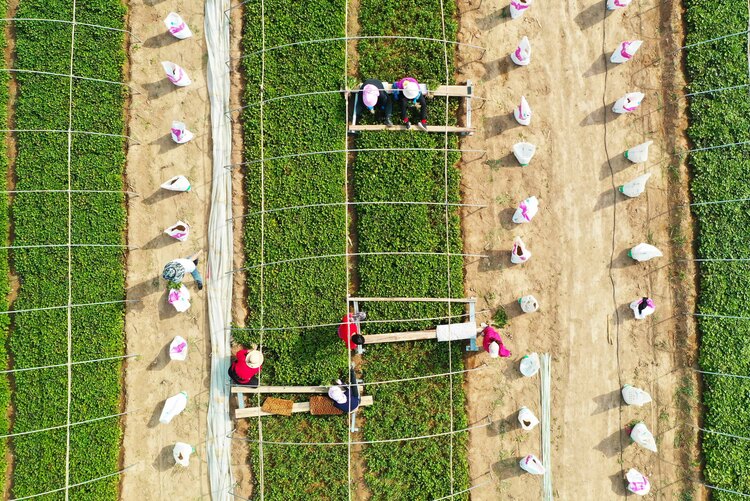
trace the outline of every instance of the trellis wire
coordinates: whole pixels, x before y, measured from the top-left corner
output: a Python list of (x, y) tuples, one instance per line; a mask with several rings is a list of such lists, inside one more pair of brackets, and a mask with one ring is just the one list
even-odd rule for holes
[(700, 262), (746, 262), (750, 261), (750, 258), (698, 258), (691, 261)]
[(741, 142), (732, 143), (700, 148), (687, 150), (687, 153), (691, 153), (725, 148), (729, 147), (746, 145), (750, 144), (750, 141), (745, 141)]
[(58, 248), (81, 247), (94, 247), (117, 248), (124, 248), (129, 250), (138, 249), (138, 247), (125, 244), (40, 244), (38, 245), (26, 245), (0, 246), (0, 250), (24, 249), (47, 248)]
[[(495, 423), (497, 421), (489, 420), (485, 423), (447, 432), (426, 435), (389, 439), (385, 439), (365, 441), (352, 441), (351, 445), (362, 445), (401, 442), (405, 442), (450, 436), (460, 433), (464, 433), (476, 429), (484, 428)], [(349, 442), (286, 442), (266, 441), (262, 442), (269, 445), (292, 446), (344, 446), (349, 444)], [(234, 440), (256, 443), (255, 441), (245, 438), (230, 437)]]
[(29, 18), (2, 18), (0, 22), (45, 22), (78, 25), (125, 33), (129, 34), (132, 37), (139, 43), (143, 43), (134, 33), (126, 29), (117, 28), (89, 23), (83, 23), (76, 21), (57, 19)]
[(97, 478), (60, 488), (33, 495), (16, 498), (11, 499), (10, 501), (20, 501), (34, 498), (51, 494), (65, 490), (67, 493), (69, 489), (89, 484), (101, 480), (115, 476), (121, 475), (121, 474), (135, 466), (135, 464), (126, 467), (114, 473), (113, 473), (98, 477)]
[(88, 81), (91, 81), (126, 87), (130, 88), (130, 85), (126, 83), (88, 77), (79, 76), (72, 74), (65, 74), (43, 71), (23, 69), (5, 68), (0, 68), (0, 72), (24, 73), (51, 76), (55, 76)]
[(676, 50), (678, 51), (690, 48), (704, 44), (736, 36), (747, 34), (750, 30), (746, 30), (744, 31), (738, 32), (706, 40), (687, 45), (679, 48)]
[(276, 208), (263, 211), (256, 211), (247, 213), (227, 219), (228, 222), (237, 219), (242, 219), (263, 213), (272, 213), (290, 210), (313, 208), (344, 206), (373, 205), (417, 205), (440, 206), (447, 205), (453, 207), (464, 207), (487, 208), (486, 204), (466, 203), (451, 203), (415, 201), (375, 201), (353, 202), (346, 201), (344, 202), (338, 202), (300, 205)]
[[(333, 150), (310, 152), (298, 153), (265, 158), (264, 160), (256, 159), (239, 163), (228, 165), (224, 167), (228, 169), (238, 166), (249, 165), (264, 162), (308, 156), (332, 154), (356, 152), (356, 153), (365, 152), (387, 152), (410, 151), (420, 151), (439, 152), (444, 150), (440, 148), (415, 148), (370, 148)], [(486, 154), (486, 150), (482, 149), (470, 149), (452, 148), (447, 151), (458, 152), (473, 152)]]
[(730, 315), (708, 314), (696, 313), (692, 313), (691, 315), (699, 317), (714, 318), (729, 319), (733, 319), (750, 320), (750, 317), (734, 316)]
[(742, 497), (750, 497), (750, 494), (748, 494), (736, 491), (718, 487), (703, 483), (699, 481), (695, 482), (707, 488), (712, 490), (716, 490), (733, 494), (738, 495)]
[(5, 314), (14, 314), (31, 312), (52, 310), (69, 308), (70, 307), (84, 307), (102, 305), (114, 304), (127, 303), (140, 302), (140, 300), (118, 300), (114, 301), (110, 301), (91, 303), (85, 303), (68, 305), (47, 307), (33, 308), (18, 310), (0, 311), (0, 315)]
[[(243, 327), (226, 327), (231, 330), (246, 331), (258, 331), (262, 330), (267, 331), (275, 331), (294, 330), (318, 328), (337, 326), (340, 325), (340, 321), (336, 323), (319, 324), (285, 327), (271, 327), (260, 329), (261, 328)], [(469, 313), (464, 313), (448, 316), (401, 319), (393, 319), (363, 320), (359, 321), (360, 324), (375, 323), (398, 323), (424, 321), (437, 320), (443, 320), (451, 318), (459, 318), (469, 316)], [(483, 309), (475, 313), (485, 313), (491, 310), (487, 309)]]
[(750, 87), (750, 84), (744, 84), (740, 85), (719, 88), (686, 94), (685, 93), (684, 97), (690, 97), (700, 95), (728, 90), (731, 90)]
[(272, 266), (319, 259), (347, 257), (350, 256), (373, 256), (394, 255), (415, 256), (419, 255), (424, 256), (452, 256), (485, 258), (489, 256), (482, 254), (470, 254), (466, 253), (462, 254), (456, 253), (450, 254), (438, 252), (416, 252), (418, 251), (406, 252), (392, 251), (390, 252), (364, 252), (310, 256), (279, 261), (263, 263), (233, 270), (225, 273), (232, 274), (241, 271), (262, 268), (268, 266)]
[(697, 369), (692, 369), (693, 371), (701, 374), (714, 375), (725, 377), (731, 377), (743, 379), (749, 379), (750, 381), (750, 376), (744, 375), (739, 375), (727, 373), (708, 371), (701, 370)]
[(230, 58), (230, 61), (238, 59), (245, 59), (252, 56), (289, 47), (317, 43), (322, 43), (340, 41), (363, 40), (410, 40), (423, 41), (440, 42), (445, 45), (449, 44), (468, 47), (484, 51), (487, 49), (485, 47), (454, 41), (425, 37), (404, 36), (392, 35), (362, 35), (360, 36), (351, 36), (321, 39), (298, 41), (262, 49), (261, 51), (255, 51), (236, 58)]
[(720, 204), (738, 202), (750, 201), (750, 198), (742, 198), (740, 199), (732, 199), (713, 201), (703, 202), (699, 202), (688, 204), (690, 206), (700, 206), (707, 205)]
[(55, 133), (78, 134), (120, 138), (127, 139), (137, 145), (141, 145), (141, 143), (135, 139), (127, 135), (105, 133), (86, 131), (71, 130), (49, 129), (0, 129), (0, 132), (7, 133), (7, 132), (16, 133)]
[(491, 482), (491, 480), (487, 480), (480, 483), (463, 490), (459, 491), (443, 497), (434, 499), (433, 501), (441, 501), (446, 499), (450, 499), (462, 494), (472, 491), (487, 484)]
[(0, 439), (2, 439), (39, 433), (66, 428), (69, 430), (71, 427), (90, 423), (123, 416), (134, 411), (127, 411), (119, 413), (100, 417), (78, 422), (70, 423), (69, 421), (64, 425), (59, 425), (46, 428), (22, 432), (16, 432), (4, 435), (0, 435)]
[[(22, 372), (37, 370), (51, 369), (52, 368), (66, 367), (69, 364), (65, 363), (63, 364), (55, 364), (51, 365), (26, 368), (12, 369), (4, 370), (0, 371), (0, 374), (4, 374)], [(80, 361), (71, 363), (70, 365), (77, 365), (107, 361), (124, 359), (138, 357), (138, 354), (128, 354), (130, 355), (125, 355)]]
[(140, 194), (136, 192), (120, 190), (73, 190), (53, 189), (48, 190), (6, 190), (0, 191), (0, 194), (8, 194), (31, 193), (84, 193), (107, 194), (125, 194), (131, 196), (140, 196)]

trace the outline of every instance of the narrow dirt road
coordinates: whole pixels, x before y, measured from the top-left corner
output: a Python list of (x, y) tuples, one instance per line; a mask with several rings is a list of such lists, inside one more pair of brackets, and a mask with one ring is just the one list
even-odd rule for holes
[[(138, 93), (133, 96), (130, 110), (129, 133), (142, 144), (130, 148), (127, 161), (127, 176), (130, 189), (141, 195), (130, 199), (128, 244), (141, 247), (130, 253), (128, 261), (128, 298), (141, 300), (126, 313), (127, 352), (140, 355), (126, 367), (126, 411), (123, 464), (136, 466), (123, 476), (121, 498), (126, 499), (199, 499), (208, 495), (209, 489), (204, 454), (205, 446), (210, 342), (208, 335), (205, 291), (199, 291), (189, 275), (184, 281), (191, 293), (192, 306), (187, 312), (179, 313), (167, 303), (166, 284), (160, 277), (163, 266), (171, 259), (185, 257), (207, 246), (205, 239), (211, 188), (211, 160), (210, 117), (206, 81), (206, 48), (203, 33), (203, 2), (145, 1), (130, 2), (130, 28), (144, 43), (131, 45), (130, 56), (131, 85)], [(187, 409), (169, 424), (159, 424), (159, 418), (165, 399), (184, 390), (190, 395)], [(170, 10), (178, 11), (195, 34), (187, 40), (177, 40), (168, 33), (163, 22)], [(189, 87), (179, 88), (168, 82), (160, 61), (172, 61), (185, 69), (193, 82)], [(190, 443), (196, 450), (187, 469), (173, 464), (172, 449), (176, 441)], [(190, 143), (178, 145), (169, 138), (172, 120), (182, 120), (196, 136)], [(186, 175), (193, 186), (189, 193), (166, 192), (158, 187), (161, 183), (178, 174)], [(177, 334), (187, 339), (189, 352), (186, 362), (169, 361), (169, 343)], [(164, 234), (163, 230), (180, 219), (191, 226), (187, 242), (179, 242)], [(198, 267), (205, 277), (205, 252)]]
[[(665, 51), (681, 45), (679, 2), (635, 1), (627, 9), (607, 13), (604, 0), (535, 3), (521, 19), (505, 18), (497, 2), (461, 2), (461, 41), (487, 47), (484, 56), (471, 49), (460, 50), (457, 79), (478, 82), (477, 95), (488, 99), (476, 114), (478, 133), (464, 141), (463, 148), (487, 149), (487, 156), (464, 155), (464, 200), (489, 204), (487, 209), (464, 213), (465, 252), (491, 256), (467, 266), (467, 290), (480, 298), (479, 309), (504, 307), (510, 319), (506, 342), (514, 355), (509, 359), (489, 360), (489, 368), (469, 374), (466, 379), (471, 423), (490, 415), (500, 423), (471, 433), (470, 452), (473, 484), (487, 483), (473, 491), (472, 499), (537, 499), (542, 477), (524, 475), (517, 462), (528, 453), (541, 457), (540, 427), (529, 433), (521, 431), (516, 418), (519, 407), (527, 406), (540, 416), (539, 378), (523, 378), (518, 371), (519, 358), (532, 351), (552, 354), (552, 468), (554, 497), (565, 500), (607, 500), (626, 495), (624, 472), (633, 467), (650, 477), (654, 499), (674, 499), (691, 486), (680, 480), (698, 473), (685, 470), (685, 463), (693, 458), (679, 450), (694, 451), (695, 433), (684, 424), (693, 422), (688, 412), (696, 388), (686, 369), (695, 338), (686, 316), (675, 317), (675, 272), (670, 245), (686, 245), (671, 207), (670, 192), (687, 197), (684, 169), (671, 154), (685, 124), (667, 113), (676, 106), (663, 106), (671, 95), (677, 67)], [(642, 419), (657, 438), (660, 452), (653, 454), (631, 443), (625, 428), (634, 421)], [(619, 390), (625, 382), (647, 389), (655, 400), (641, 409), (623, 405)], [(510, 219), (518, 203), (532, 194), (540, 199), (540, 211), (531, 224), (515, 225)], [(613, 66), (608, 58), (622, 40), (643, 39), (644, 46), (631, 62)], [(615, 99), (635, 90), (647, 94), (641, 107), (631, 115), (617, 116), (611, 112)], [(614, 189), (646, 172), (653, 172), (646, 194), (629, 200)], [(640, 265), (627, 256), (628, 249), (643, 241), (663, 250), (664, 257)], [(515, 67), (508, 56), (524, 35), (532, 42), (532, 61), (528, 67)], [(636, 322), (628, 303), (647, 294), (656, 301), (656, 315)], [(512, 145), (523, 140), (536, 144), (539, 150), (529, 166), (521, 169), (512, 154)], [(524, 265), (510, 265), (513, 236), (521, 236), (534, 256)], [(649, 162), (636, 165), (623, 158), (624, 150), (652, 139)], [(533, 110), (531, 126), (519, 127), (511, 113), (524, 94)], [(533, 293), (542, 304), (538, 313), (522, 315), (516, 299)], [(484, 353), (469, 360), (471, 367), (488, 360)]]

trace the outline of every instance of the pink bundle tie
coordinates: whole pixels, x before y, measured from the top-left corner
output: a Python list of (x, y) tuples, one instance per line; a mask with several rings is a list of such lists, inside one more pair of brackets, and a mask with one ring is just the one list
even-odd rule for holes
[(523, 201), (520, 205), (520, 209), (521, 207), (523, 217), (528, 221), (531, 221), (531, 219), (528, 214), (527, 211), (527, 207), (525, 203)]
[(186, 342), (183, 342), (173, 348), (172, 351), (172, 352), (177, 353), (182, 353), (183, 351), (187, 346)]
[(511, 3), (516, 9), (521, 10), (525, 9), (529, 7), (528, 5), (524, 5), (519, 3), (515, 1), (511, 1)]
[(171, 128), (171, 132), (177, 137), (178, 141), (181, 139), (182, 135), (181, 131), (179, 129)]
[(627, 52), (627, 48), (630, 46), (631, 42), (623, 42), (623, 47), (621, 50), (621, 56), (629, 60), (632, 56)]
[(516, 48), (515, 54), (516, 58), (523, 62), (524, 58), (521, 53), (521, 48), (519, 47)]
[(182, 79), (182, 70), (178, 68), (178, 76), (176, 77), (170, 74), (167, 74), (168, 78), (171, 82), (175, 84), (180, 80)]
[(171, 304), (178, 301), (180, 298), (179, 292), (178, 291), (174, 289), (170, 291), (168, 298), (169, 303)]
[(184, 22), (178, 26), (171, 26), (169, 29), (170, 33), (174, 34), (178, 33), (183, 30), (186, 26), (186, 25)]

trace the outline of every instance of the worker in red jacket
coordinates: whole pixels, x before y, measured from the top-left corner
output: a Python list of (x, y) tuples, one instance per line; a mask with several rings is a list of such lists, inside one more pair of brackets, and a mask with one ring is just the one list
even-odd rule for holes
[(250, 350), (244, 349), (237, 352), (236, 359), (231, 365), (229, 369), (229, 376), (235, 383), (243, 385), (249, 385), (254, 387), (258, 387), (258, 375), (262, 368), (264, 357), (262, 353), (258, 350), (256, 345), (252, 345)]
[(491, 358), (496, 358), (499, 356), (505, 358), (510, 357), (511, 353), (504, 345), (501, 337), (498, 331), (491, 326), (485, 326), (482, 332), (484, 336), (483, 341), (483, 347), (485, 351), (489, 353)]
[(344, 342), (351, 351), (364, 344), (364, 336), (360, 335), (357, 327), (356, 322), (364, 320), (366, 316), (365, 312), (360, 312), (356, 314), (349, 313), (344, 316), (341, 323), (338, 328), (338, 335)]

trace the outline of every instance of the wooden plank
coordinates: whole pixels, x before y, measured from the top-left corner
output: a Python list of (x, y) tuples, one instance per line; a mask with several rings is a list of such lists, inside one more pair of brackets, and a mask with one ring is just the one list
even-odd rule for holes
[(422, 340), (433, 339), (437, 338), (435, 329), (430, 330), (405, 332), (400, 332), (383, 334), (369, 335), (365, 335), (365, 345), (395, 342), (400, 342)]
[(467, 84), (468, 85), (442, 85), (433, 90), (430, 90), (429, 93), (432, 96), (438, 97), (443, 97), (447, 96), (452, 97), (469, 97), (472, 95), (472, 91), (471, 86)]
[(291, 393), (308, 394), (327, 393), (329, 386), (259, 386), (255, 388), (247, 386), (231, 386), (231, 393), (241, 394), (250, 393), (254, 394), (261, 393)]
[(440, 302), (463, 303), (476, 303), (477, 299), (475, 297), (465, 298), (429, 298), (407, 297), (349, 297), (347, 301), (372, 302)]
[[(369, 125), (349, 125), (349, 131), (380, 131), (384, 130), (397, 131), (407, 131), (406, 127), (402, 125), (387, 126), (383, 124), (373, 124)], [(432, 125), (428, 124), (426, 133), (443, 133), (447, 132), (452, 133), (474, 133), (476, 129), (474, 127), (446, 126)], [(412, 125), (410, 131), (425, 133), (415, 125)]]
[[(260, 407), (251, 407), (253, 408), (237, 409), (235, 412), (235, 418), (239, 419), (242, 418), (246, 418), (262, 416), (268, 416), (275, 415), (262, 411)], [(309, 412), (310, 408), (309, 402), (299, 402), (293, 404), (292, 412), (295, 413)], [(373, 405), (373, 396), (361, 396), (360, 406), (369, 406)]]

